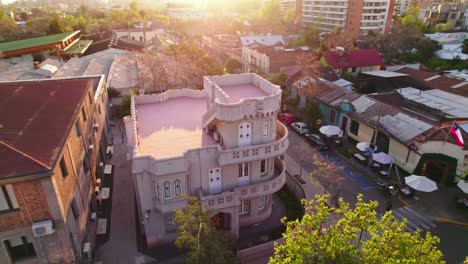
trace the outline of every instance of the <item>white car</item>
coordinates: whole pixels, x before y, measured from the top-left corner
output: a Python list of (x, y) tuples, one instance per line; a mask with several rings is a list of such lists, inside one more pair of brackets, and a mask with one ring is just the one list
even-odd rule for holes
[(296, 122), (291, 124), (292, 129), (299, 133), (301, 135), (305, 134), (310, 133), (309, 127), (303, 122)]

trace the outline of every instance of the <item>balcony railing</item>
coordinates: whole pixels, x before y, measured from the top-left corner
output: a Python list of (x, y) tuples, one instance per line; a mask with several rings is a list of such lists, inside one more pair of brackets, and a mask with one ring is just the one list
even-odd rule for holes
[(234, 188), (234, 191), (227, 191), (220, 194), (213, 195), (209, 195), (205, 196), (200, 190), (199, 194), (203, 210), (213, 210), (236, 206), (240, 205), (240, 200), (250, 199), (256, 197), (264, 196), (272, 194), (280, 190), (284, 185), (286, 181), (286, 168), (284, 163), (280, 158), (275, 158), (275, 170), (274, 177), (270, 180), (249, 185)]
[(265, 144), (224, 150), (221, 151), (218, 159), (218, 163), (222, 166), (228, 164), (232, 164), (255, 160), (258, 160), (277, 156), (283, 154), (287, 149), (289, 144), (288, 139), (288, 131), (286, 127), (281, 123), (277, 120), (277, 140), (273, 142)]

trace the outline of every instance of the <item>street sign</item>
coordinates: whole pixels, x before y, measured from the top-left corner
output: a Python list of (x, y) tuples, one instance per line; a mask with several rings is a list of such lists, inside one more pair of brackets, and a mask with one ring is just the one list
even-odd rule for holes
[(369, 147), (367, 147), (364, 152), (364, 153), (366, 156), (370, 156), (371, 154), (371, 148)]

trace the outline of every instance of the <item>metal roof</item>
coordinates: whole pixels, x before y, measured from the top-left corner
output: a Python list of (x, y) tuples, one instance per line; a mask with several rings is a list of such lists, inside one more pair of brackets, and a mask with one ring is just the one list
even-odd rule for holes
[[(393, 116), (387, 115), (380, 117), (379, 122), (384, 128), (397, 138), (403, 142), (405, 142), (419, 135), (432, 128), (432, 125), (428, 124), (424, 122), (407, 115), (403, 113), (399, 113)], [(377, 121), (378, 117), (371, 118), (375, 121)]]
[(356, 112), (361, 113), (365, 111), (370, 107), (376, 104), (377, 103), (373, 100), (365, 96), (362, 96), (356, 99), (357, 100), (352, 101), (352, 105), (353, 105), (356, 111)]
[(468, 98), (463, 96), (457, 95), (451, 93), (436, 89), (431, 90), (423, 91), (410, 87), (406, 88), (402, 88), (397, 90), (401, 95), (407, 99), (421, 104), (431, 108), (443, 111), (443, 113), (450, 117), (459, 118), (464, 118), (468, 117)]
[(379, 71), (367, 71), (362, 73), (365, 74), (380, 77), (384, 78), (388, 78), (399, 77), (408, 76), (408, 74), (407, 74), (396, 72), (381, 70), (377, 70)]

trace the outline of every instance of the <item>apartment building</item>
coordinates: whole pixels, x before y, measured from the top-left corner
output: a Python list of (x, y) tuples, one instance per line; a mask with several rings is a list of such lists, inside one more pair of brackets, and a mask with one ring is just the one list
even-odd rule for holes
[(439, 4), (434, 4), (429, 8), (425, 14), (424, 21), (430, 28), (438, 24), (445, 24), (450, 23), (456, 29), (467, 29), (466, 17), (467, 5), (462, 3), (458, 4), (452, 3), (448, 3), (446, 4), (443, 3)]
[(302, 1), (302, 18), (303, 26), (312, 26), (322, 31), (329, 32), (339, 28), (344, 30), (351, 37), (356, 38), (360, 35), (364, 35), (371, 31), (378, 34), (384, 34), (388, 32), (391, 25), (393, 12), (394, 8), (395, 0), (307, 0)]
[(307, 47), (296, 47), (274, 46), (275, 47), (267, 46), (259, 46), (253, 47), (247, 46), (242, 48), (242, 59), (244, 66), (244, 72), (256, 71), (260, 71), (266, 73), (275, 73), (280, 72), (281, 67), (298, 65), (298, 58), (307, 54), (314, 53)]
[(106, 144), (106, 107), (108, 99), (103, 77), (99, 76), (60, 79), (6, 82), (0, 83), (0, 184), (0, 263), (83, 263), (91, 257), (94, 246), (94, 240), (97, 223), (95, 198), (96, 174), (100, 168), (98, 164), (104, 160), (103, 148)]
[(281, 157), (288, 147), (288, 129), (276, 120), (281, 101), (281, 89), (256, 74), (245, 74), (204, 77), (204, 90), (171, 90), (155, 95), (144, 95), (133, 97), (131, 104), (131, 116), (124, 118), (130, 155), (132, 160), (132, 171), (142, 232), (146, 237), (148, 246), (155, 246), (173, 242), (176, 238), (176, 229), (173, 212), (186, 206), (185, 194), (199, 197), (204, 210), (208, 211), (214, 224), (238, 236), (240, 227), (259, 223), (270, 217), (272, 208), (272, 195), (283, 187), (286, 180), (285, 165)]

